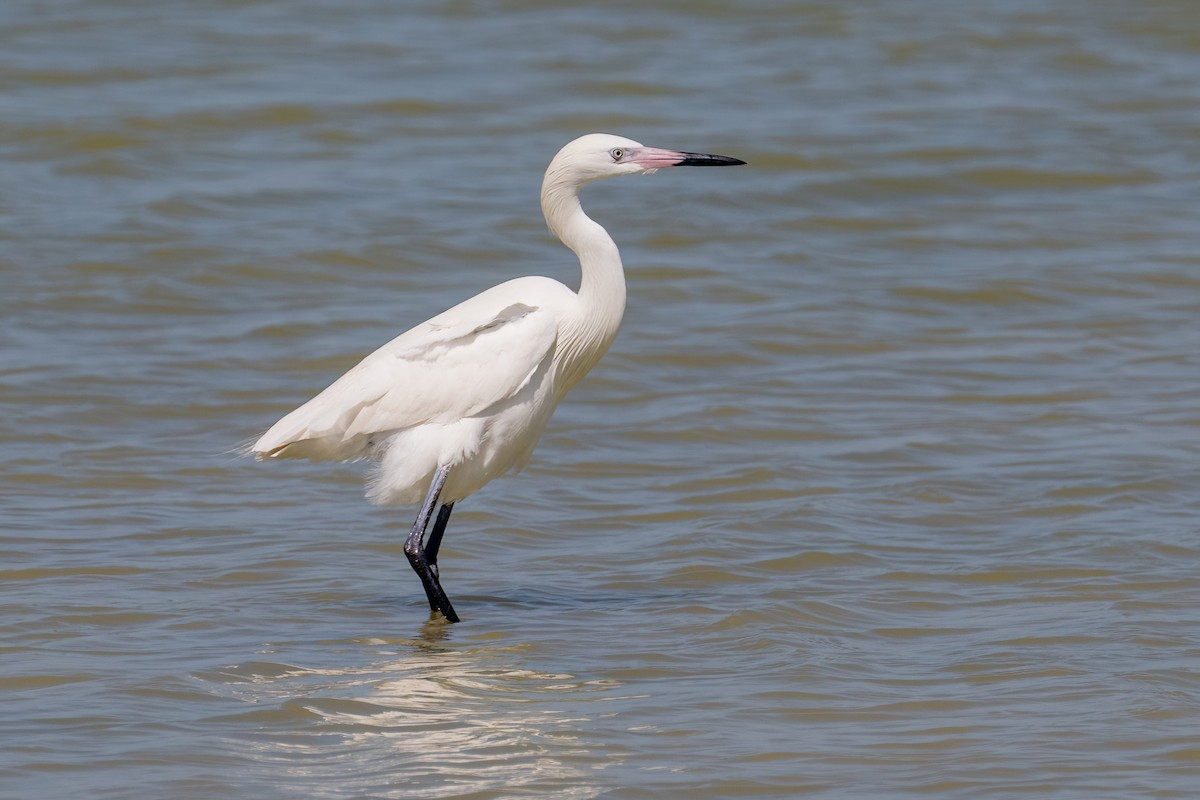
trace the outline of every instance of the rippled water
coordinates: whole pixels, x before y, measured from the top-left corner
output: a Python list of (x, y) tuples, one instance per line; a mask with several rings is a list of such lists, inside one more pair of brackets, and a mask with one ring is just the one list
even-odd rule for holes
[[(1, 796), (10, 797), (730, 798), (735, 797), (1193, 797), (1200, 782), (1200, 412), (1200, 189), (1200, 6), (1189, 1), (1095, 3), (626, 3), (568, 10), (536, 0), (413, 4), (262, 2), (8, 2), (0, 12), (0, 404)], [(366, 505), (358, 466), (252, 463), (233, 451), (384, 340), (465, 296), (520, 273), (576, 280), (576, 265), (540, 222), (536, 193), (546, 161), (563, 142), (592, 129), (747, 159), (740, 170), (668, 172), (591, 188), (584, 203), (621, 244), (629, 273), (628, 319), (612, 352), (559, 410), (529, 469), (460, 503), (443, 552), (442, 575), (464, 623), (428, 623), (425, 599), (400, 550), (412, 512)]]

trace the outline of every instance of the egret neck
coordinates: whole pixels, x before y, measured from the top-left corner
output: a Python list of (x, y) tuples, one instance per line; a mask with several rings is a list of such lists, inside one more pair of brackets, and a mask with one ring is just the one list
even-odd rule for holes
[(564, 321), (564, 329), (559, 342), (564, 358), (560, 365), (558, 391), (564, 393), (595, 365), (609, 348), (615, 338), (623, 317), (626, 298), (626, 285), (619, 249), (606, 230), (583, 211), (578, 193), (585, 183), (575, 174), (551, 164), (545, 175), (541, 195), (542, 209), (550, 230), (578, 256), (582, 273), (575, 318)]

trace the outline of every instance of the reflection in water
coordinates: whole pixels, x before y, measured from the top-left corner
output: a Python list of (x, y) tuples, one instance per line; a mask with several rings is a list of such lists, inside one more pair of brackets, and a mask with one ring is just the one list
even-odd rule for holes
[[(580, 727), (589, 718), (563, 710), (572, 703), (607, 699), (614, 682), (579, 681), (570, 675), (550, 674), (521, 667), (512, 647), (468, 649), (442, 645), (446, 626), (430, 622), (420, 640), (401, 643), (405, 650), (390, 660), (359, 668), (309, 669), (259, 661), (200, 676), (235, 687), (238, 698), (257, 705), (277, 704), (273, 712), (251, 712), (263, 725), (239, 747), (252, 763), (265, 768), (264, 780), (276, 787), (291, 787), (309, 797), (368, 794), (373, 797), (443, 797), (498, 790), (586, 799), (599, 795), (598, 770), (620, 761), (602, 757), (581, 738)], [(393, 650), (398, 642), (377, 640), (357, 644)], [(238, 726), (244, 728), (246, 715), (236, 715)]]

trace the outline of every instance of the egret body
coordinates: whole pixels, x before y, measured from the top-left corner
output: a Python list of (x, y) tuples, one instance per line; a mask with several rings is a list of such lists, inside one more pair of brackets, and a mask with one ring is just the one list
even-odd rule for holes
[[(541, 206), (550, 230), (579, 257), (582, 274), (579, 292), (547, 277), (517, 277), (483, 292), (407, 331), (373, 352), (322, 392), (277, 422), (250, 448), (258, 459), (291, 457), (342, 461), (369, 458), (376, 462), (366, 494), (375, 504), (422, 504), (405, 546), (406, 556), (421, 579), (431, 606), (453, 623), (459, 620), (440, 584), (437, 554), (453, 505), (497, 477), (526, 463), (559, 401), (607, 352), (617, 333), (624, 312), (626, 289), (619, 249), (606, 231), (583, 212), (579, 200), (580, 188), (594, 180), (676, 166), (714, 166), (744, 164), (734, 158), (645, 147), (635, 141), (608, 134), (588, 134), (569, 143), (551, 161), (542, 183)], [(427, 542), (424, 535), (438, 502), (442, 505)]]

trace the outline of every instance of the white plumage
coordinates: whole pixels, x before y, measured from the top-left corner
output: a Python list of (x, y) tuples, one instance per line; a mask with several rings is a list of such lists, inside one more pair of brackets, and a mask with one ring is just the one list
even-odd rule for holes
[(499, 476), (526, 463), (558, 402), (599, 361), (616, 336), (625, 305), (625, 282), (618, 249), (604, 229), (584, 214), (577, 196), (582, 185), (607, 176), (648, 172), (666, 166), (741, 164), (738, 159), (649, 148), (623, 137), (592, 133), (567, 144), (552, 161), (543, 180), (541, 202), (550, 229), (579, 256), (582, 278), (579, 293), (547, 277), (525, 277), (507, 281), (463, 302), (404, 333), (373, 352), (317, 396), (278, 421), (250, 448), (258, 458), (302, 457), (317, 460), (376, 460), (367, 497), (380, 504), (417, 503), (430, 490), (405, 552), (416, 538), (417, 553), (408, 553), (424, 584), (432, 607), (457, 620), (437, 580), (436, 552), (446, 520), (440, 516), (429, 546), (432, 556), (423, 570), (424, 550), (421, 541), (430, 513), (440, 497), (445, 518), (453, 504)]
[[(546, 278), (529, 277), (506, 282), (462, 303), (397, 337), (370, 355), (310, 401), (281, 419), (252, 448), (261, 457), (301, 457), (317, 460), (351, 460), (372, 457), (381, 461), (372, 478), (369, 498), (382, 504), (419, 502), (439, 465), (486, 461), (491, 470), (459, 470), (443, 492), (445, 502), (464, 498), (509, 467), (520, 466), (533, 448), (514, 448), (514, 437), (496, 435), (531, 416), (551, 399), (552, 367), (561, 320), (579, 300), (564, 286)], [(531, 297), (540, 298), (536, 305), (528, 304)], [(535, 437), (541, 428), (527, 432)]]

